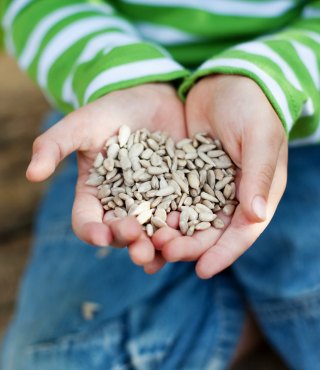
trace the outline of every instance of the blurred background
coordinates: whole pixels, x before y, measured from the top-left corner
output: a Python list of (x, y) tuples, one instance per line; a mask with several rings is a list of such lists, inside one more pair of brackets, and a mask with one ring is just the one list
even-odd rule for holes
[(0, 169), (0, 306), (0, 341), (13, 309), (18, 283), (28, 255), (31, 233), (32, 219), (41, 193), (45, 185), (29, 184), (25, 178), (25, 170), (31, 154), (32, 141), (36, 135), (41, 121), (49, 109), (48, 105), (37, 88), (18, 69), (14, 61), (0, 53)]
[[(1, 129), (0, 140), (0, 342), (14, 309), (16, 296), (20, 279), (27, 261), (32, 235), (32, 223), (35, 212), (42, 193), (45, 189), (46, 184), (29, 184), (25, 178), (25, 171), (31, 155), (32, 142), (37, 135), (42, 121), (50, 109), (40, 92), (30, 81), (26, 76), (21, 73), (12, 59), (0, 53), (0, 125)], [(243, 362), (231, 370), (286, 370), (286, 368), (266, 344), (262, 344), (255, 352), (246, 358)]]

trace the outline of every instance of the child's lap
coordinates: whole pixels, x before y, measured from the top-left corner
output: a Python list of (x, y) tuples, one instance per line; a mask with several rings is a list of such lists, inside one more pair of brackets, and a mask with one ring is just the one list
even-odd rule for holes
[(319, 343), (320, 338), (320, 167), (320, 146), (289, 149), (288, 183), (286, 190), (275, 215), (270, 225), (257, 241), (253, 247), (233, 265), (233, 270), (245, 293), (256, 316), (266, 335), (284, 357), (292, 369), (307, 370), (316, 370), (320, 361)]
[[(110, 253), (103, 258), (97, 254), (98, 250), (79, 241), (71, 231), (70, 218), (76, 174), (76, 162), (73, 156), (59, 176), (55, 179), (41, 205), (35, 232), (35, 246), (22, 285), (16, 314), (6, 338), (3, 359), (3, 370), (114, 369), (161, 369), (168, 370), (173, 369), (190, 370), (212, 366), (216, 369), (223, 369), (230, 359), (238, 340), (243, 323), (244, 307), (232, 277), (228, 272), (208, 281), (202, 281), (195, 276), (193, 264), (178, 264), (166, 266), (163, 271), (153, 276), (146, 275), (141, 268), (132, 264), (126, 250), (110, 249)], [(85, 302), (96, 302), (100, 307), (91, 320), (85, 320), (80, 310)]]
[[(169, 265), (158, 275), (148, 276), (131, 263), (125, 250), (114, 250), (104, 258), (97, 257), (97, 249), (80, 242), (71, 231), (70, 218), (76, 174), (76, 164), (74, 156), (53, 183), (41, 206), (36, 228), (35, 248), (22, 285), (17, 312), (7, 337), (3, 359), (3, 370), (11, 370), (102, 369), (169, 369), (193, 370), (205, 368), (223, 369), (229, 360), (240, 333), (244, 312), (243, 302), (237, 292), (238, 288), (232, 276), (227, 272), (208, 281), (201, 281), (195, 277), (192, 264)], [(298, 331), (304, 330), (310, 341), (320, 338), (319, 309), (319, 250), (320, 192), (319, 147), (292, 150), (290, 154), (288, 186), (272, 224), (252, 248), (232, 267), (269, 338), (287, 358), (290, 349), (300, 346)], [(80, 312), (83, 302), (94, 302), (99, 304), (99, 310), (92, 320), (86, 321)], [(294, 362), (304, 361), (307, 349), (299, 354), (291, 355)], [(293, 335), (282, 344), (286, 332)], [(299, 369), (313, 369), (299, 364)], [(310, 338), (311, 325), (316, 329)]]

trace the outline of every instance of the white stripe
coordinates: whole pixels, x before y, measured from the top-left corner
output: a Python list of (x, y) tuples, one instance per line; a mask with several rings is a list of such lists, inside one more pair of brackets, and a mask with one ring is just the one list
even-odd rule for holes
[(316, 32), (308, 31), (304, 31), (305, 34), (314, 41), (318, 43), (320, 47), (320, 34), (314, 33)]
[(19, 57), (19, 62), (20, 66), (24, 69), (28, 68), (32, 62), (38, 51), (42, 42), (49, 30), (59, 22), (67, 18), (67, 17), (85, 12), (94, 11), (100, 10), (106, 14), (110, 14), (110, 9), (95, 6), (93, 5), (80, 4), (76, 5), (65, 7), (56, 11), (52, 13), (48, 16), (42, 19), (41, 21), (35, 28), (29, 37), (24, 49), (21, 53)]
[(237, 16), (259, 16), (264, 18), (280, 16), (295, 6), (295, 2), (291, 0), (266, 0), (258, 3), (250, 1), (228, 0), (123, 0), (123, 2), (139, 5), (144, 5), (162, 7), (180, 7), (197, 9), (228, 16), (232, 15)]
[(5, 44), (7, 49), (9, 53), (13, 56), (15, 55), (15, 47), (14, 42), (12, 36), (12, 26), (13, 22), (16, 17), (31, 1), (32, 0), (15, 0), (17, 1), (12, 1), (8, 7), (4, 16), (2, 24), (4, 29), (6, 30), (5, 40)]
[(4, 28), (7, 29), (11, 28), (13, 22), (16, 17), (23, 9), (23, 8), (31, 2), (31, 0), (17, 0), (11, 2), (6, 11), (3, 19), (3, 23), (2, 23)]
[(203, 40), (205, 38), (198, 37), (188, 33), (182, 31), (172, 27), (148, 23), (144, 23), (135, 23), (135, 27), (136, 27), (140, 34), (144, 39), (159, 43), (163, 45), (170, 45), (190, 43)]
[(232, 67), (246, 70), (258, 76), (268, 88), (270, 92), (274, 97), (278, 104), (282, 112), (286, 122), (287, 127), (289, 131), (292, 127), (293, 123), (293, 119), (291, 114), (286, 96), (279, 84), (265, 72), (253, 63), (240, 59), (232, 58), (234, 59), (220, 58), (222, 59), (210, 60), (204, 63), (200, 68), (200, 70), (204, 70), (213, 68), (218, 67)]
[(76, 103), (75, 95), (72, 88), (74, 72), (79, 65), (83, 63), (87, 62), (91, 60), (96, 56), (99, 51), (103, 51), (104, 55), (111, 51), (114, 47), (126, 45), (139, 42), (139, 41), (136, 37), (128, 35), (118, 32), (109, 32), (109, 33), (98, 35), (95, 37), (88, 43), (76, 62), (74, 66), (72, 71), (67, 78), (64, 84), (62, 94), (63, 100), (69, 103), (74, 104)]
[(153, 59), (145, 61), (140, 61), (127, 64), (111, 68), (108, 70), (101, 73), (94, 78), (88, 86), (85, 92), (84, 97), (84, 103), (88, 102), (93, 94), (101, 88), (107, 85), (119, 82), (132, 80), (133, 79), (142, 77), (153, 76), (174, 72), (181, 71), (182, 67), (173, 60), (162, 58), (157, 59)]
[[(248, 53), (266, 57), (278, 65), (284, 75), (287, 79), (297, 90), (302, 91), (302, 87), (299, 81), (294, 72), (288, 63), (275, 52), (272, 48), (265, 44), (257, 42), (247, 42), (249, 43), (241, 44), (233, 49), (240, 50)], [(312, 100), (308, 99), (304, 105), (303, 110), (301, 116), (310, 116), (314, 114), (314, 108)]]
[(320, 9), (314, 7), (308, 6), (303, 10), (302, 17), (305, 18), (319, 18), (320, 16)]
[(314, 52), (308, 47), (296, 41), (291, 41), (291, 43), (296, 51), (301, 61), (305, 66), (307, 70), (311, 76), (314, 83), (318, 90), (320, 89), (320, 78), (318, 66), (317, 58)]
[(118, 28), (132, 33), (132, 27), (126, 22), (120, 19), (97, 16), (74, 22), (74, 23), (66, 27), (61, 31), (49, 42), (42, 55), (39, 61), (37, 78), (40, 85), (44, 88), (47, 84), (48, 73), (53, 65), (60, 56), (82, 38), (100, 30), (111, 28)]
[(274, 50), (267, 45), (257, 42), (248, 42), (250, 43), (241, 44), (235, 47), (236, 50), (241, 50), (253, 54), (259, 55), (267, 58), (277, 64), (285, 76), (287, 76), (291, 84), (297, 89), (301, 91), (302, 89), (301, 85), (297, 78), (292, 69), (285, 60), (280, 57)]

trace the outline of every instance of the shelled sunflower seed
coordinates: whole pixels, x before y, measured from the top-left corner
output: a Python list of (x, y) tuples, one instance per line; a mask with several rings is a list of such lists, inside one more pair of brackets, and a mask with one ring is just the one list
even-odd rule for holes
[(166, 226), (167, 216), (169, 212), (176, 210), (180, 212), (179, 228), (182, 234), (190, 236), (196, 231), (206, 230), (212, 226), (218, 229), (224, 228), (224, 222), (217, 214), (220, 210), (224, 215), (231, 216), (237, 206), (235, 181), (236, 167), (224, 150), (220, 141), (212, 138), (204, 133), (197, 133), (191, 138), (185, 138), (176, 143), (166, 133), (158, 131), (152, 132), (144, 128), (132, 133), (129, 127), (124, 125), (120, 127), (118, 134), (108, 139), (105, 145), (104, 153), (99, 153), (95, 160), (86, 184), (97, 187), (98, 191), (97, 197), (106, 211), (113, 211), (117, 217), (135, 216), (150, 238), (157, 229)]

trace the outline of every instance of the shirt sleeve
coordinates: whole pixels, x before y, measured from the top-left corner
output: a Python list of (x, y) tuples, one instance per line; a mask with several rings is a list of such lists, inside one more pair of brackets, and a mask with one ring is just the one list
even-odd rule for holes
[(63, 112), (68, 112), (95, 100), (109, 92), (138, 85), (144, 83), (162, 81), (170, 81), (186, 77), (189, 72), (171, 58), (169, 54), (160, 46), (141, 40), (135, 28), (106, 2), (94, 0), (5, 0), (3, 8), (1, 12), (6, 48), (17, 60), (20, 66), (43, 90), (48, 99)]
[(286, 28), (276, 33), (265, 36), (249, 42), (237, 45), (213, 57), (205, 62), (190, 76), (186, 78), (179, 91), (181, 97), (184, 98), (191, 87), (200, 78), (212, 74), (234, 74), (247, 76), (255, 81), (262, 88), (281, 120), (291, 142), (299, 144), (320, 142), (320, 6), (320, 1), (311, 1), (304, 7), (298, 20)]

